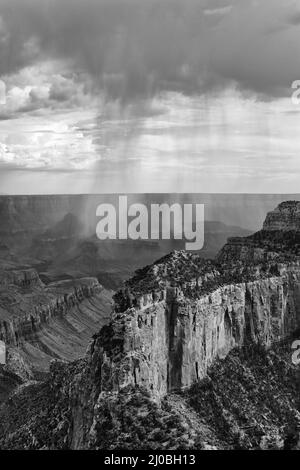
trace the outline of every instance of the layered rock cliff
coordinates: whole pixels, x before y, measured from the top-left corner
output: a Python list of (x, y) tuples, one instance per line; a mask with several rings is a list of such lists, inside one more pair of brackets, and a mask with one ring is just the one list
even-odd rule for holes
[(267, 216), (263, 226), (263, 229), (267, 231), (285, 231), (283, 232), (292, 231), (300, 232), (300, 206), (299, 201), (287, 201), (280, 204), (275, 210), (270, 212)]
[(79, 304), (86, 298), (90, 298), (100, 292), (101, 287), (96, 278), (85, 278), (78, 280), (56, 282), (44, 287), (37, 273), (34, 269), (5, 271), (0, 274), (0, 339), (4, 341), (8, 346), (19, 346), (22, 341), (28, 340), (55, 317), (62, 317), (66, 315), (72, 307)]
[(167, 287), (160, 300), (141, 308), (134, 308), (114, 314), (111, 325), (104, 328), (95, 342), (93, 352), (100, 359), (101, 375), (101, 389), (117, 391), (128, 385), (139, 385), (162, 395), (172, 390), (188, 387), (205, 376), (208, 368), (216, 358), (224, 358), (231, 349), (242, 347), (250, 343), (258, 343), (267, 347), (287, 337), (300, 326), (300, 262), (278, 266), (279, 274), (260, 279), (221, 285), (206, 294), (199, 294), (199, 298), (191, 298), (176, 287)]
[[(115, 311), (110, 325), (104, 328), (94, 342), (92, 349), (92, 359), (99, 371), (101, 391), (118, 391), (129, 385), (145, 387), (159, 395), (164, 395), (169, 391), (188, 387), (205, 377), (208, 369), (217, 358), (224, 358), (233, 348), (241, 348), (250, 344), (259, 344), (267, 348), (290, 336), (300, 325), (300, 291), (299, 210), (300, 204), (292, 202), (280, 205), (273, 215), (269, 213), (262, 231), (245, 239), (231, 239), (221, 252), (215, 262), (203, 261), (199, 256), (182, 252), (175, 252), (151, 266), (139, 271), (115, 297)], [(284, 226), (284, 230), (277, 229)]]
[(8, 270), (4, 270), (0, 271), (0, 285), (1, 287), (13, 285), (20, 287), (42, 287), (43, 285), (37, 272), (35, 269), (29, 268), (30, 269)]

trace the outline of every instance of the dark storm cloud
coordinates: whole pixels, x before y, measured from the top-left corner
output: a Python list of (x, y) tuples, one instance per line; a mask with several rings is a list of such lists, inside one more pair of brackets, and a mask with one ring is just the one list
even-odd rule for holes
[(300, 11), (298, 11), (288, 16), (288, 23), (292, 25), (296, 26), (300, 25)]
[[(270, 96), (280, 96), (286, 93), (292, 81), (300, 77), (300, 67), (295, 59), (298, 55), (299, 31), (291, 26), (298, 24), (300, 14), (291, 7), (282, 7), (280, 0), (208, 0), (7, 0), (0, 0), (0, 74), (7, 74), (40, 60), (59, 58), (72, 61), (75, 69), (87, 72), (93, 77), (94, 86), (105, 90), (108, 96), (130, 101), (138, 97), (151, 96), (161, 90), (177, 90), (189, 94), (206, 92), (214, 88), (223, 87), (232, 82), (237, 83), (241, 88)], [(288, 14), (291, 27), (282, 32), (277, 26)], [(59, 100), (69, 93), (67, 89), (53, 90), (53, 98)], [(274, 34), (266, 35), (271, 29)]]

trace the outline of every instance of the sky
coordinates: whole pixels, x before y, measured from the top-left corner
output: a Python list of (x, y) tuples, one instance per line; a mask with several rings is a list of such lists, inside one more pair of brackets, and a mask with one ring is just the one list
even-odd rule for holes
[(300, 78), (300, 0), (145, 0), (0, 0), (0, 193), (9, 194), (167, 192), (298, 193), (300, 162), (300, 105), (292, 101), (292, 83)]

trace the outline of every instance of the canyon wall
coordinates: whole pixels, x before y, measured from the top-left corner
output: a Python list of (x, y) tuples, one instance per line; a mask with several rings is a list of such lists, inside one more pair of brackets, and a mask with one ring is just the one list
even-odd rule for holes
[(0, 340), (4, 341), (8, 346), (19, 346), (20, 342), (28, 340), (45, 325), (50, 323), (52, 318), (65, 316), (71, 308), (81, 303), (84, 299), (93, 297), (102, 289), (96, 278), (85, 278), (77, 280), (65, 281), (61, 281), (44, 286), (37, 273), (34, 269), (24, 270), (2, 272), (0, 276)]
[(100, 332), (91, 349), (91, 360), (102, 391), (117, 391), (129, 385), (143, 386), (161, 396), (169, 391), (189, 387), (206, 375), (208, 369), (217, 358), (225, 358), (232, 349), (247, 347), (254, 344), (267, 348), (291, 336), (300, 326), (300, 202), (289, 201), (279, 205), (276, 210), (268, 214), (262, 230), (246, 238), (231, 238), (214, 260), (203, 260), (199, 255), (185, 252), (174, 252), (150, 266), (138, 271), (115, 296), (115, 310), (111, 323)]
[(287, 267), (283, 268), (280, 276), (245, 283), (222, 286), (214, 292), (192, 302), (188, 299), (183, 299), (173, 303), (170, 315), (171, 321), (169, 327), (169, 375), (168, 390), (177, 389), (190, 386), (195, 382), (205, 377), (208, 368), (217, 357), (224, 358), (234, 348), (239, 348), (254, 343), (267, 347), (287, 337), (300, 326), (300, 267)]
[(279, 231), (277, 230), (286, 231), (300, 231), (300, 205), (298, 201), (287, 201), (282, 203), (274, 210), (268, 213), (266, 217), (265, 221), (263, 225), (263, 230), (274, 231)]
[(38, 274), (36, 270), (32, 268), (27, 269), (16, 270), (4, 271), (0, 271), (0, 287), (6, 286), (13, 285), (20, 287), (42, 287), (43, 285)]
[(188, 387), (205, 376), (208, 368), (217, 357), (223, 358), (235, 347), (239, 348), (253, 342), (267, 347), (287, 337), (300, 326), (300, 264), (292, 264), (286, 266), (280, 265), (280, 276), (236, 284), (224, 285), (196, 300), (184, 296), (180, 290), (170, 287), (166, 289), (165, 299), (142, 308), (133, 308), (114, 314), (111, 325), (104, 328), (94, 344), (92, 357), (97, 358), (94, 365), (99, 368), (99, 356), (101, 364), (101, 390), (119, 390), (128, 385), (141, 385), (161, 396), (171, 390)]

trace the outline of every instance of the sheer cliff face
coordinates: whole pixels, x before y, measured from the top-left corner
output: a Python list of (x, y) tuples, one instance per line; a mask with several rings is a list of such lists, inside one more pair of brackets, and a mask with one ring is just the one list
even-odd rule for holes
[(265, 221), (263, 228), (264, 230), (277, 231), (275, 230), (290, 231), (300, 231), (300, 206), (299, 202), (295, 201), (288, 201), (281, 204), (273, 211), (268, 214)]
[(280, 276), (238, 284), (224, 285), (210, 293), (194, 300), (167, 290), (166, 300), (157, 303), (144, 309), (132, 309), (122, 313), (116, 314), (111, 325), (102, 332), (94, 344), (93, 357), (101, 357), (101, 390), (118, 390), (128, 385), (141, 385), (161, 395), (173, 390), (188, 387), (206, 375), (208, 368), (216, 358), (223, 358), (235, 347), (241, 347), (253, 342), (268, 347), (288, 336), (300, 326), (300, 265), (284, 266)]
[[(141, 385), (159, 395), (163, 395), (169, 391), (188, 387), (206, 375), (208, 367), (218, 358), (224, 358), (231, 350), (253, 343), (268, 347), (292, 334), (300, 325), (300, 265), (299, 254), (284, 247), (285, 232), (292, 232), (295, 227), (299, 228), (299, 202), (296, 208), (292, 202), (293, 210), (288, 209), (289, 217), (283, 217), (285, 230), (281, 234), (275, 247), (266, 231), (269, 222), (265, 222), (264, 231), (246, 239), (244, 245), (241, 238), (237, 243), (231, 240), (223, 250), (215, 264), (199, 261), (195, 255), (177, 252), (141, 272), (126, 284), (126, 289), (116, 295), (116, 311), (109, 326), (104, 328), (95, 340), (91, 350), (91, 363), (102, 391), (117, 391), (129, 385)], [(261, 256), (251, 257), (247, 248), (252, 240)], [(247, 263), (239, 257), (242, 249), (249, 259)], [(275, 249), (277, 245), (281, 247), (280, 255)], [(273, 219), (269, 213), (267, 220)]]

